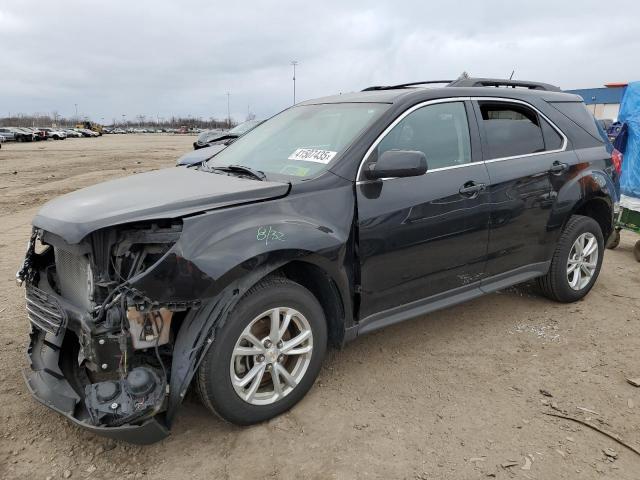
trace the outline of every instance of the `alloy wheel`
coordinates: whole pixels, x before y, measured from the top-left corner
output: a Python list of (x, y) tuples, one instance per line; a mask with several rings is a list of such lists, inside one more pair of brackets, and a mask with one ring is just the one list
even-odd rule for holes
[(267, 405), (272, 404), (289, 394), (300, 383), (310, 364), (313, 347), (313, 333), (307, 319), (296, 309), (285, 307), (276, 307), (264, 312), (253, 319), (238, 338), (231, 357), (230, 366), (231, 381), (235, 391), (244, 401), (253, 405)]
[(599, 252), (597, 239), (592, 233), (587, 232), (580, 235), (573, 244), (570, 251), (567, 263), (567, 279), (570, 287), (574, 290), (580, 290), (586, 287), (592, 279), (596, 270)]

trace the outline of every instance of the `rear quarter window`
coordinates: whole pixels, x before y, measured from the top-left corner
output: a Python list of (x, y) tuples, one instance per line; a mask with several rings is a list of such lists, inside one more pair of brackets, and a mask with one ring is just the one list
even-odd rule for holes
[(586, 108), (585, 104), (582, 102), (550, 102), (548, 103), (596, 139), (605, 142), (607, 142), (606, 135), (603, 136), (602, 130), (595, 118)]

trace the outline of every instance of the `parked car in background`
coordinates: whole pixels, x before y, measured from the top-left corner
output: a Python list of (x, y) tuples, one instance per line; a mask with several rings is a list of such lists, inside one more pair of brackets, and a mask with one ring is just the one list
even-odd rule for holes
[(192, 166), (199, 165), (208, 160), (227, 147), (227, 145), (223, 143), (219, 143), (207, 147), (194, 150), (185, 154), (178, 159), (176, 163), (177, 166)]
[[(236, 140), (256, 127), (264, 121), (247, 121), (222, 134), (218, 134), (211, 136), (214, 139), (204, 146), (196, 148), (194, 142), (194, 151), (189, 152), (179, 158), (176, 164), (178, 166), (191, 166), (200, 164), (210, 159)], [(213, 131), (205, 131), (201, 136), (209, 134)]]
[(30, 130), (24, 128), (14, 127), (3, 127), (0, 131), (1, 135), (3, 130), (7, 133), (13, 133), (13, 140), (20, 142), (30, 141), (34, 140), (36, 136), (34, 132)]
[(0, 135), (2, 135), (6, 142), (7, 141), (14, 141), (16, 140), (15, 133), (11, 128), (5, 127), (0, 127)]
[(26, 127), (22, 129), (24, 130), (32, 133), (34, 137), (33, 136), (34, 140), (39, 141), (48, 140), (48, 132), (38, 127)]
[(49, 138), (51, 138), (54, 140), (63, 140), (67, 138), (67, 134), (63, 130), (59, 129), (46, 127), (41, 129), (47, 133)]
[(66, 134), (68, 138), (80, 138), (84, 136), (79, 132), (76, 131), (72, 129), (64, 129), (64, 133)]
[(98, 137), (100, 134), (94, 131), (88, 129), (80, 128), (74, 128), (75, 131), (79, 133), (84, 137)]
[(214, 143), (225, 142), (229, 140), (233, 141), (254, 128), (263, 122), (255, 119), (250, 121), (246, 121), (227, 131), (217, 130), (207, 130), (201, 133), (193, 145), (194, 149), (204, 148)]
[(0, 148), (2, 147), (2, 143), (6, 142), (6, 140), (4, 136), (2, 135), (0, 135)]

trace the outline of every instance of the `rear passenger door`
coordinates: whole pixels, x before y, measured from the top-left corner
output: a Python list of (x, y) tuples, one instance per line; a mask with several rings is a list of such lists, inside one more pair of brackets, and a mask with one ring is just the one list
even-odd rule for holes
[(516, 100), (480, 99), (474, 102), (483, 143), (483, 152), (490, 179), (490, 195), (491, 207), (488, 261), (485, 276), (490, 277), (509, 272), (514, 275), (520, 268), (525, 275), (528, 270), (545, 270), (548, 253), (548, 234), (547, 227), (551, 209), (569, 167), (574, 161), (574, 153), (565, 151), (567, 140), (560, 130), (531, 105)]

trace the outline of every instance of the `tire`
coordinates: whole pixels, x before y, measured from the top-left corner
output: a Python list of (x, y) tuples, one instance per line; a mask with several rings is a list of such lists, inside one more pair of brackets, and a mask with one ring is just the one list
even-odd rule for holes
[[(581, 299), (591, 290), (597, 279), (601, 268), (604, 251), (604, 239), (599, 225), (593, 218), (577, 215), (573, 215), (567, 223), (561, 235), (555, 250), (548, 273), (544, 276), (537, 279), (538, 286), (544, 295), (553, 300), (565, 303), (574, 302)], [(597, 258), (595, 262), (585, 262), (585, 266), (592, 263), (594, 266), (590, 277), (584, 276), (582, 266), (577, 266), (579, 271), (570, 275), (574, 280), (576, 274), (583, 275), (583, 284), (578, 282), (573, 288), (570, 284), (569, 263), (571, 254), (573, 252), (574, 244), (579, 238), (584, 239), (590, 237), (594, 237), (597, 247)]]
[(614, 229), (614, 230), (606, 246), (607, 249), (614, 249), (618, 247), (620, 243), (621, 239), (620, 229)]
[(636, 260), (636, 261), (640, 262), (640, 240), (634, 244), (634, 246), (633, 253)]
[[(215, 338), (196, 375), (196, 387), (203, 404), (222, 419), (237, 425), (250, 425), (268, 420), (288, 410), (304, 397), (313, 384), (320, 370), (327, 346), (327, 325), (323, 310), (317, 299), (304, 287), (283, 277), (269, 277), (250, 289), (233, 309), (224, 325), (217, 330)], [(289, 322), (289, 326), (282, 337), (284, 343), (280, 342), (267, 349), (263, 348), (270, 338), (271, 316), (262, 316), (282, 307), (281, 313), (277, 313), (279, 332), (285, 322), (286, 312), (296, 312)], [(281, 354), (279, 348), (287, 349), (293, 340), (308, 329), (312, 335), (287, 352), (311, 350), (307, 353)], [(262, 354), (235, 354), (236, 348), (254, 351), (261, 348)], [(260, 346), (246, 340), (245, 334), (249, 328)], [(291, 386), (280, 373), (285, 368), (290, 379), (295, 378), (295, 386)], [(272, 370), (281, 384), (281, 394), (277, 394)], [(246, 378), (253, 378), (245, 387), (237, 384)], [(263, 380), (259, 384), (258, 375)], [(253, 371), (259, 372), (251, 377)], [(260, 386), (254, 389), (254, 384)]]

